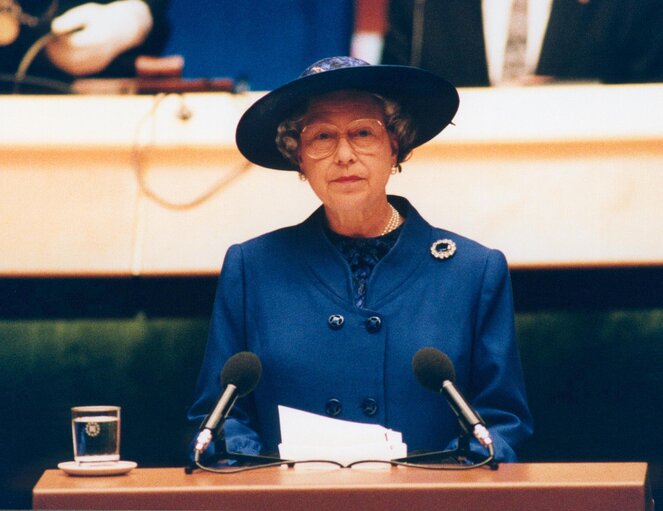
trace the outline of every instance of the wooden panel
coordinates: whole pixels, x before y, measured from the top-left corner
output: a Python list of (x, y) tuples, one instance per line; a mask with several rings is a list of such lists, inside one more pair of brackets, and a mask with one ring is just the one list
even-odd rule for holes
[(542, 464), (502, 464), (497, 472), (484, 469), (466, 471), (434, 471), (400, 468), (382, 470), (342, 469), (328, 470), (264, 469), (236, 474), (223, 475), (199, 472), (186, 476), (182, 468), (138, 469), (126, 476), (85, 478), (68, 476), (57, 470), (46, 471), (33, 490), (34, 509), (207, 509), (333, 510), (346, 509), (378, 510), (393, 509), (477, 510), (510, 511), (516, 509), (570, 511), (645, 511), (651, 505), (645, 463)]
[(12, 151), (0, 153), (0, 251), (0, 274), (21, 275), (84, 274), (88, 275), (117, 274), (129, 275), (133, 256), (134, 221), (138, 195), (127, 154), (111, 157), (106, 151), (64, 151), (44, 148), (27, 152)]
[[(247, 165), (234, 147), (234, 128), (241, 114), (261, 93), (238, 95), (219, 93), (178, 96), (70, 97), (0, 97), (0, 117), (11, 120), (0, 127), (0, 276), (159, 275), (216, 274), (229, 244), (305, 219), (319, 203), (315, 195), (294, 173), (274, 171)], [(663, 85), (579, 86), (461, 89), (461, 107), (453, 125), (416, 152), (390, 184), (388, 192), (407, 196), (430, 222), (504, 251), (513, 268), (663, 265), (663, 238), (655, 234), (663, 230), (663, 122)], [(193, 115), (188, 121), (179, 117), (183, 104)]]

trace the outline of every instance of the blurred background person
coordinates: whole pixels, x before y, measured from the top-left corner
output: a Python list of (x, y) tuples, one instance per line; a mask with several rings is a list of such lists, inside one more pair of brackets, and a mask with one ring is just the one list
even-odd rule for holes
[(373, 0), (375, 16), (388, 16), (382, 63), (389, 64), (415, 65), (443, 75), (457, 86), (484, 86), (505, 83), (539, 83), (549, 81), (597, 81), (607, 83), (655, 82), (663, 80), (663, 2), (658, 0), (399, 0)]
[(328, 56), (348, 54), (353, 27), (354, 0), (253, 0), (249, 2), (239, 2), (232, 0), (172, 0), (169, 11), (172, 29), (165, 53), (183, 55), (185, 63), (183, 75), (187, 78), (214, 77), (230, 77), (244, 87), (254, 90), (270, 90), (289, 80), (312, 62)]
[[(35, 47), (35, 43), (49, 32), (52, 36), (30, 64), (28, 71), (28, 76), (64, 84), (79, 76), (91, 76), (122, 77), (135, 75), (134, 60), (140, 54), (160, 54), (167, 36), (166, 17), (167, 0), (123, 0), (100, 2), (85, 2), (66, 0), (0, 0), (0, 72), (3, 76), (1, 91), (8, 91), (13, 89), (12, 77), (17, 73), (23, 60)], [(21, 88), (26, 91), (35, 91), (27, 79)], [(48, 84), (37, 88), (49, 91)]]
[(354, 24), (354, 28), (351, 41), (351, 56), (358, 58), (372, 64), (379, 64), (382, 58), (384, 42), (384, 35), (387, 29), (387, 0), (355, 0)]

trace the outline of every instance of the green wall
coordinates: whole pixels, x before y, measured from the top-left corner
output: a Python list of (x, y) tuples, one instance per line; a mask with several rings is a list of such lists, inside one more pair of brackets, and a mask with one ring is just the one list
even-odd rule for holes
[(643, 311), (569, 312), (517, 314), (517, 323), (519, 340), (531, 409), (536, 421), (536, 437), (524, 455), (535, 459), (642, 460), (663, 460), (663, 332), (663, 309)]
[(205, 342), (208, 322), (202, 319), (147, 319), (141, 315), (129, 320), (88, 320), (0, 321), (0, 438), (12, 440), (0, 444), (0, 457), (4, 473), (0, 473), (0, 507), (30, 507), (30, 490), (43, 470), (55, 467), (58, 462), (71, 459), (71, 433), (69, 427), (69, 410), (71, 406), (89, 404), (116, 404), (122, 406), (122, 457), (145, 466), (177, 466), (185, 464), (186, 448), (191, 434), (185, 420), (185, 413), (190, 402)]

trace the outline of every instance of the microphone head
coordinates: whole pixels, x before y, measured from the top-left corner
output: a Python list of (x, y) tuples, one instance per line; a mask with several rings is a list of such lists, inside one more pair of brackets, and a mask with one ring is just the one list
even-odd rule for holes
[(455, 372), (453, 364), (449, 357), (444, 353), (432, 347), (426, 347), (417, 351), (412, 360), (413, 371), (416, 378), (422, 386), (436, 393), (440, 392), (443, 382), (447, 380), (454, 382), (455, 378)]
[(242, 397), (252, 392), (257, 385), (261, 377), (262, 367), (260, 360), (257, 355), (251, 352), (246, 351), (236, 353), (228, 359), (223, 368), (221, 374), (221, 383), (223, 388), (230, 384), (234, 385), (237, 389), (238, 397)]

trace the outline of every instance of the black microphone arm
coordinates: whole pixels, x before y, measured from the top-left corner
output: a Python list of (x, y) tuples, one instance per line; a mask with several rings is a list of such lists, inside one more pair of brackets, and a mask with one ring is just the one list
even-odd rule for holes
[(493, 443), (492, 438), (483, 420), (478, 413), (474, 411), (450, 380), (445, 380), (442, 384), (441, 392), (444, 394), (450, 406), (460, 421), (466, 431), (471, 432), (483, 447), (488, 448)]
[(211, 442), (218, 434), (236, 401), (238, 397), (237, 388), (234, 384), (228, 384), (217, 402), (213, 411), (207, 416), (197, 437), (194, 448), (195, 452), (201, 453), (205, 451)]
[(454, 385), (455, 373), (453, 364), (447, 355), (437, 349), (429, 347), (420, 349), (414, 356), (412, 362), (413, 370), (417, 379), (421, 385), (435, 393), (443, 393), (451, 408), (459, 420), (463, 429), (474, 436), (484, 448), (491, 449), (493, 441), (484, 421), (478, 413), (473, 409)]
[(228, 359), (221, 372), (221, 384), (224, 389), (211, 413), (206, 417), (196, 438), (194, 449), (194, 456), (197, 461), (200, 456), (208, 447), (214, 438), (222, 432), (224, 423), (238, 398), (251, 393), (257, 385), (261, 377), (262, 367), (259, 358), (252, 352), (239, 352)]

